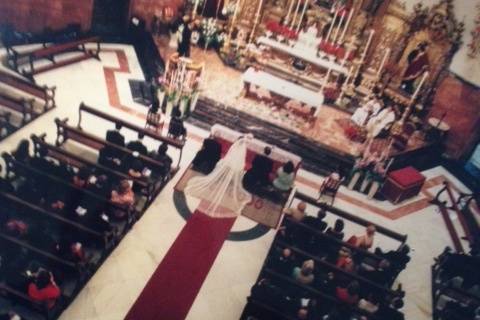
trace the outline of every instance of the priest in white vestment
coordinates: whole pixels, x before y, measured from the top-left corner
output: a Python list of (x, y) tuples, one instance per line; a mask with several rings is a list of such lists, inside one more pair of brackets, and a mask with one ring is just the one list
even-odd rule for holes
[(366, 126), (367, 131), (369, 137), (374, 138), (378, 136), (383, 129), (387, 129), (389, 125), (390, 125), (394, 122), (396, 117), (395, 112), (392, 106), (388, 106), (383, 109), (376, 115), (372, 116), (369, 120)]
[(353, 122), (359, 126), (363, 127), (367, 122), (370, 116), (374, 116), (377, 115), (380, 110), (382, 106), (380, 99), (378, 95), (374, 95), (369, 101), (362, 106), (358, 108), (352, 116), (351, 119)]

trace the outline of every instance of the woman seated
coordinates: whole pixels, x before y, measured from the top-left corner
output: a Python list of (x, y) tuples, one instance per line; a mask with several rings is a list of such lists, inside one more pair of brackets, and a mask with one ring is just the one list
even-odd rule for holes
[(314, 261), (312, 260), (306, 260), (302, 265), (302, 267), (295, 267), (292, 274), (293, 278), (300, 283), (307, 285), (312, 283), (314, 281), (315, 277), (313, 273), (314, 269)]
[(127, 180), (122, 180), (119, 185), (117, 190), (113, 190), (111, 193), (111, 200), (112, 202), (121, 206), (128, 207), (133, 205), (134, 203), (134, 193), (131, 186), (130, 182)]
[(340, 286), (336, 288), (336, 295), (339, 300), (352, 305), (357, 304), (357, 303), (359, 299), (359, 284), (357, 281), (353, 281), (346, 287)]
[(28, 294), (30, 298), (36, 301), (45, 303), (49, 309), (53, 308), (55, 304), (61, 293), (60, 289), (55, 282), (54, 278), (52, 273), (45, 270), (39, 270), (37, 273), (32, 275), (33, 277), (32, 281), (28, 287)]
[(343, 231), (344, 227), (344, 221), (341, 219), (337, 219), (335, 222), (333, 230), (330, 226), (327, 230), (326, 233), (326, 234), (334, 237), (340, 240), (343, 240), (344, 235)]
[(355, 272), (355, 264), (351, 255), (351, 253), (349, 249), (344, 247), (343, 246), (339, 252), (339, 256), (335, 265), (339, 268), (351, 273)]
[(376, 230), (375, 226), (371, 225), (370, 225), (366, 228), (366, 232), (364, 235), (356, 237), (355, 238), (353, 242), (354, 245), (362, 249), (367, 250), (371, 248), (373, 246), (374, 238)]
[(273, 185), (277, 190), (285, 192), (291, 189), (295, 178), (294, 166), (292, 162), (290, 161), (289, 161), (283, 165), (283, 167), (278, 168), (276, 173), (277, 175), (273, 182)]
[(73, 185), (74, 185), (79, 188), (83, 188), (87, 187), (88, 183), (88, 180), (90, 176), (90, 170), (84, 167), (85, 168), (80, 168), (77, 173), (73, 176), (72, 181)]

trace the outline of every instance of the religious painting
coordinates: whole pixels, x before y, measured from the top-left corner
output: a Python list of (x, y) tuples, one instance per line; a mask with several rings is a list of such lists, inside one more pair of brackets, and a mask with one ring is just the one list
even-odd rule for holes
[(479, 56), (480, 56), (480, 5), (479, 3), (476, 7), (478, 13), (476, 19), (475, 18), (474, 28), (471, 33), (472, 37), (471, 41), (468, 45), (468, 56), (471, 58), (475, 58)]

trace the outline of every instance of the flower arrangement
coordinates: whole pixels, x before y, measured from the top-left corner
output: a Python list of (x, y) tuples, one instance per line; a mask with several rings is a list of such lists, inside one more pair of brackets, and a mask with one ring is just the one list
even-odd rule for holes
[(236, 6), (237, 5), (236, 2), (232, 2), (234, 1), (230, 2), (225, 6), (223, 7), (222, 11), (222, 15), (226, 16), (230, 16), (234, 14)]
[(286, 39), (293, 40), (297, 39), (298, 37), (298, 33), (294, 30), (275, 21), (269, 21), (266, 25), (267, 30), (278, 36), (280, 36)]
[(202, 36), (204, 41), (205, 49), (208, 49), (209, 45), (213, 44), (220, 47), (224, 40), (225, 35), (223, 34), (217, 25), (215, 19), (211, 18), (207, 18), (209, 19), (203, 19), (201, 23), (201, 28)]

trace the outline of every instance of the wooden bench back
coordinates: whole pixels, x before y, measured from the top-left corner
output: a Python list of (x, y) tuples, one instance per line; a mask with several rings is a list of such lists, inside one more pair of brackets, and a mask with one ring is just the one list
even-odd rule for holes
[(407, 235), (403, 235), (377, 224), (337, 208), (323, 203), (319, 203), (313, 198), (302, 193), (297, 191), (293, 197), (296, 198), (318, 208), (323, 209), (332, 214), (355, 223), (363, 226), (367, 227), (371, 225), (375, 226), (377, 232), (395, 240), (399, 241), (403, 245), (407, 239)]
[(170, 146), (174, 148), (179, 149), (180, 153), (178, 162), (177, 167), (181, 160), (182, 152), (185, 142), (184, 140), (176, 139), (169, 137), (163, 136), (153, 131), (145, 129), (139, 126), (110, 115), (95, 108), (91, 107), (87, 105), (82, 102), (79, 107), (79, 116), (77, 126), (79, 128), (81, 128), (82, 116), (82, 112), (90, 114), (107, 121), (111, 122), (115, 124), (117, 123), (121, 125), (126, 128), (149, 137), (157, 141), (162, 143), (166, 143)]
[[(96, 150), (99, 150), (106, 146), (119, 151), (126, 155), (130, 155), (133, 156), (133, 152), (129, 149), (114, 144), (74, 127), (69, 126), (67, 123), (68, 119), (61, 120), (57, 118), (55, 119), (55, 123), (57, 127), (57, 134), (56, 145), (59, 146), (61, 145), (69, 139), (90, 147)], [(161, 163), (149, 157), (142, 155), (138, 155), (138, 159), (145, 163), (147, 166), (155, 168), (162, 168), (165, 166)]]
[(17, 77), (5, 72), (0, 70), (0, 82), (7, 84), (13, 87), (28, 93), (41, 99), (48, 101), (52, 100), (54, 106), (55, 104), (54, 99), (56, 87), (48, 88), (47, 86), (41, 87), (31, 82), (21, 78)]
[(70, 49), (74, 49), (81, 45), (91, 42), (96, 42), (100, 41), (100, 37), (90, 37), (81, 39), (70, 42), (59, 44), (53, 45), (33, 51), (31, 54), (35, 59), (47, 57), (70, 50)]

